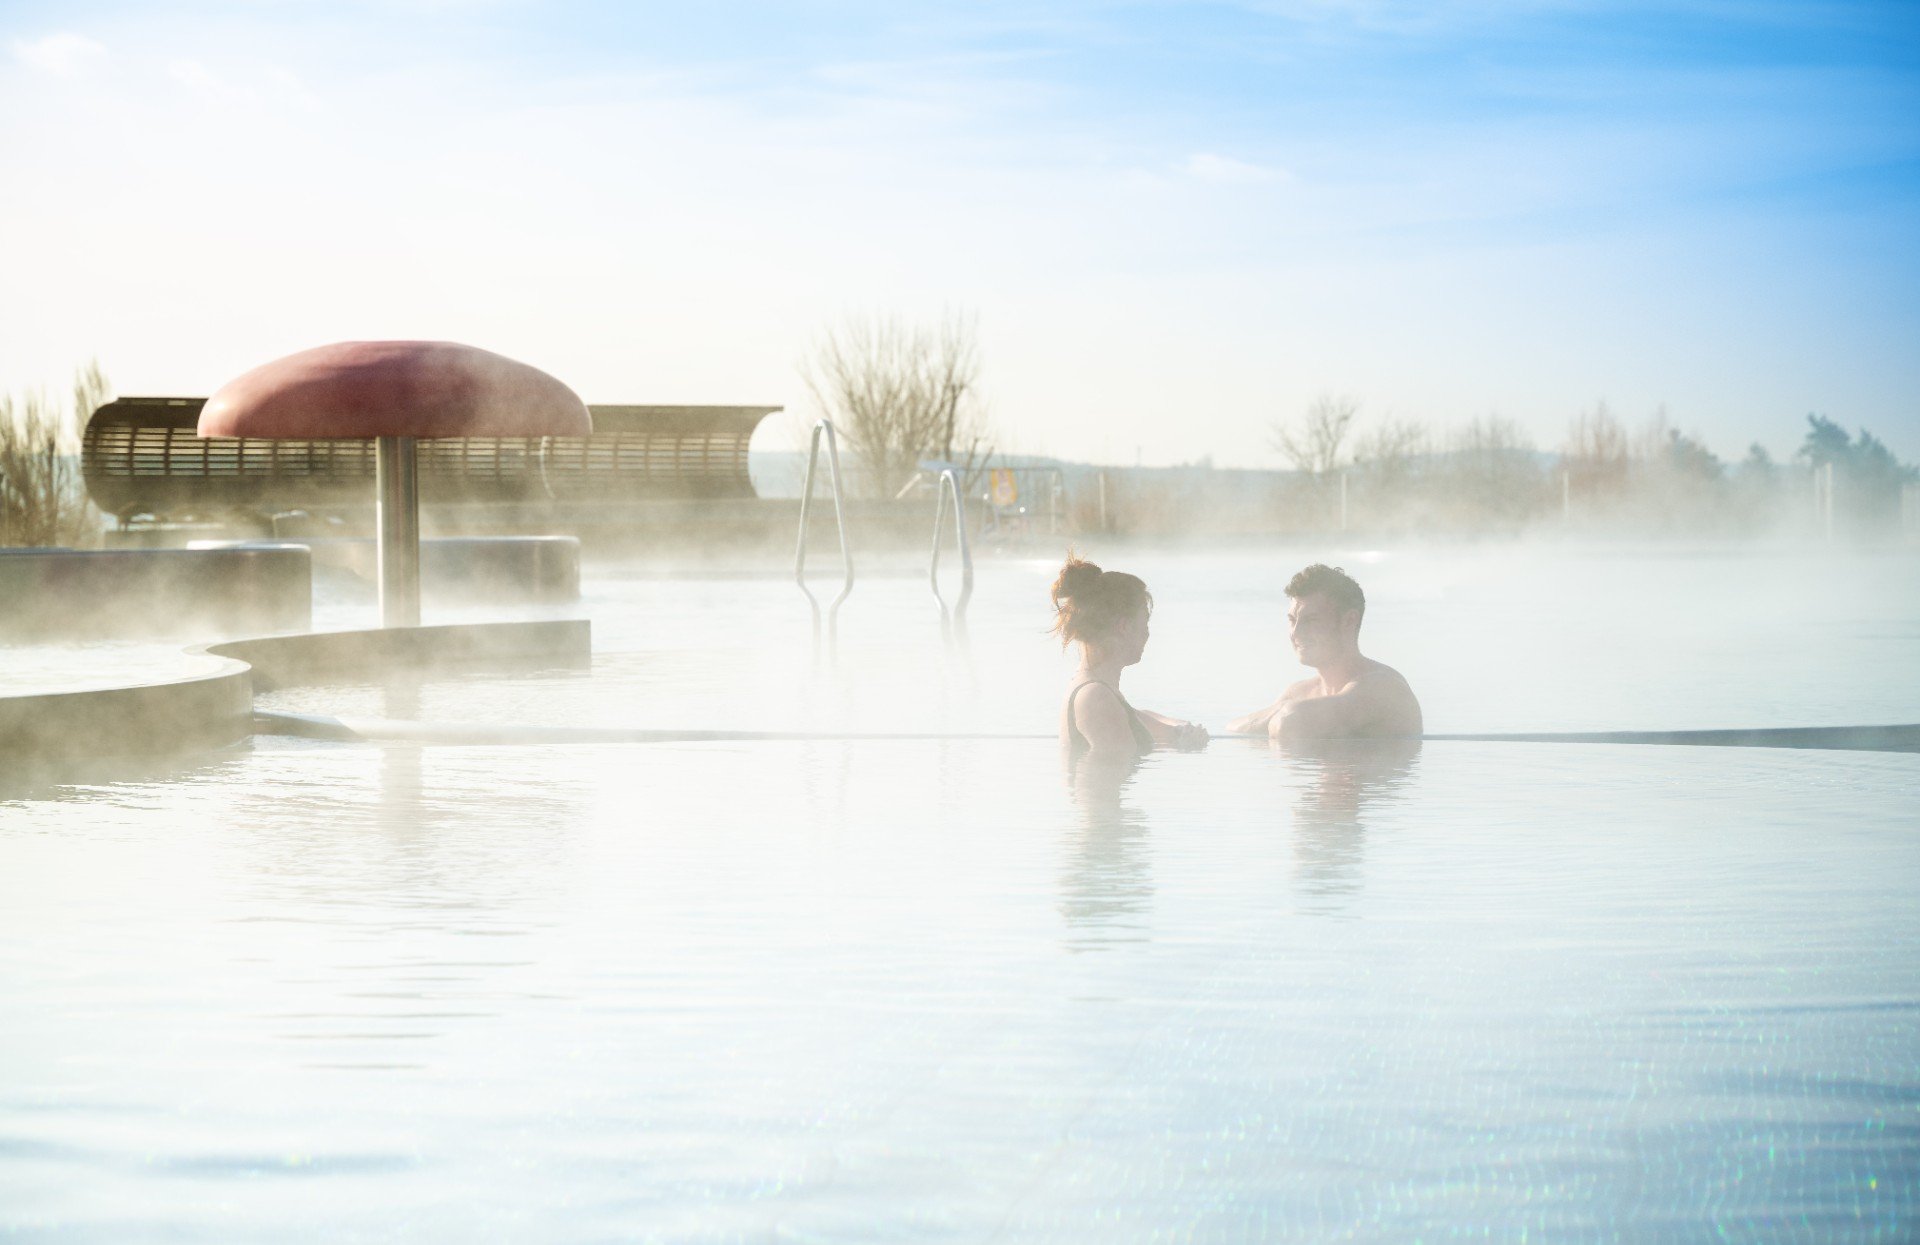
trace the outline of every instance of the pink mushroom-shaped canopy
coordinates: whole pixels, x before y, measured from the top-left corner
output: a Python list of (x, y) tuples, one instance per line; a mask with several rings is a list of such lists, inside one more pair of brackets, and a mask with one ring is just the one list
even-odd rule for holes
[(320, 346), (261, 365), (223, 385), (204, 405), (198, 423), (199, 436), (293, 439), (585, 436), (591, 432), (591, 416), (579, 397), (563, 382), (531, 366), (473, 347), (449, 342), (363, 341)]

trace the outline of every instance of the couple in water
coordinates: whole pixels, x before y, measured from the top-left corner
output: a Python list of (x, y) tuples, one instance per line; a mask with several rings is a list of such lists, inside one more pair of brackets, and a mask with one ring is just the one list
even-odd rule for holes
[[(1420, 707), (1407, 681), (1390, 667), (1362, 655), (1357, 641), (1366, 601), (1358, 584), (1339, 569), (1315, 563), (1299, 572), (1287, 583), (1289, 637), (1299, 661), (1317, 673), (1288, 687), (1275, 702), (1229, 723), (1229, 734), (1264, 734), (1277, 741), (1373, 738), (1417, 738), (1423, 730)], [(1054, 630), (1064, 645), (1079, 643), (1082, 660), (1068, 692), (1061, 719), (1061, 741), (1072, 751), (1135, 756), (1159, 746), (1198, 748), (1210, 737), (1204, 726), (1131, 707), (1118, 689), (1122, 670), (1140, 660), (1148, 638), (1152, 599), (1143, 581), (1130, 574), (1107, 571), (1071, 555), (1053, 584)]]

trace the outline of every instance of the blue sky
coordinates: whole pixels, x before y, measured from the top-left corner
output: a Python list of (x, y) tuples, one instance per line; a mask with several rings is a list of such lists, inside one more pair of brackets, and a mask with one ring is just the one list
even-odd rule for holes
[(977, 314), (994, 419), (1009, 448), (1115, 461), (1276, 464), (1266, 428), (1329, 390), (1359, 396), (1366, 418), (1417, 417), (1443, 428), (1489, 412), (1514, 418), (1551, 450), (1574, 414), (1603, 399), (1632, 423), (1660, 408), (1730, 458), (1755, 440), (1790, 453), (1809, 410), (1872, 429), (1911, 462), (1920, 446), (1920, 5), (1475, 3), (555, 5), (484, 0), (381, 4), (260, 0), (220, 4), (0, 3), (0, 163), (17, 192), (0, 199), (0, 387), (44, 383), (98, 354), (123, 392), (202, 392), (260, 360), (337, 337), (426, 336), (472, 341), (549, 368), (594, 401), (806, 402), (794, 366), (823, 328), (852, 313)]

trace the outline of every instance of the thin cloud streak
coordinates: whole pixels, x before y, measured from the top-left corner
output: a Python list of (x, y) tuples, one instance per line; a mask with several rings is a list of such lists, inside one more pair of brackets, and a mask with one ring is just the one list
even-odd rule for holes
[(34, 39), (10, 40), (8, 46), (10, 55), (18, 62), (38, 72), (62, 78), (76, 77), (106, 57), (106, 48), (99, 43), (85, 36), (69, 32), (57, 32)]

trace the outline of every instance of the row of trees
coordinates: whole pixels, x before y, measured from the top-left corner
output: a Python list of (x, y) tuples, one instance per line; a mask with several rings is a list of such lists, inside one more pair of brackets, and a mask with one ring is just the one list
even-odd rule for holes
[[(1371, 529), (1511, 531), (1547, 517), (1638, 531), (1736, 532), (1770, 529), (1787, 513), (1807, 514), (1815, 479), (1822, 481), (1837, 530), (1873, 535), (1900, 524), (1903, 493), (1920, 475), (1864, 428), (1854, 435), (1827, 417), (1813, 414), (1793, 464), (1777, 464), (1757, 442), (1738, 462), (1724, 462), (1699, 439), (1673, 426), (1664, 408), (1632, 430), (1603, 402), (1573, 418), (1558, 450), (1542, 453), (1515, 421), (1490, 414), (1445, 431), (1402, 416), (1363, 422), (1357, 398), (1328, 394), (1315, 398), (1300, 418), (1271, 425), (1272, 444), (1300, 474), (1265, 495), (1253, 519), (1261, 526), (1326, 528), (1340, 522)], [(975, 320), (951, 313), (930, 326), (895, 316), (850, 319), (824, 335), (800, 371), (816, 403), (837, 424), (877, 494), (894, 497), (929, 459), (958, 466), (971, 481), (992, 456)], [(21, 399), (0, 395), (0, 545), (93, 544), (99, 524), (83, 488), (77, 457), (81, 424), (111, 393), (97, 362), (77, 372), (68, 405), (34, 392)], [(1164, 509), (1197, 518), (1208, 509), (1173, 498)]]
[(1357, 398), (1323, 394), (1297, 420), (1272, 425), (1272, 444), (1317, 490), (1322, 523), (1328, 518), (1328, 496), (1337, 482), (1365, 526), (1513, 528), (1550, 516), (1587, 525), (1641, 531), (1737, 532), (1765, 530), (1806, 509), (1812, 472), (1829, 466), (1839, 527), (1864, 535), (1894, 529), (1901, 520), (1902, 489), (1920, 478), (1865, 429), (1854, 436), (1824, 415), (1808, 415), (1808, 430), (1792, 464), (1779, 464), (1756, 442), (1737, 463), (1720, 460), (1700, 439), (1674, 426), (1664, 407), (1632, 430), (1603, 402), (1573, 418), (1558, 450), (1543, 453), (1516, 422), (1497, 416), (1480, 417), (1449, 431), (1436, 431), (1417, 421), (1390, 417), (1364, 427)]
[[(1573, 417), (1561, 445), (1545, 452), (1511, 419), (1489, 414), (1445, 430), (1402, 416), (1363, 421), (1357, 397), (1324, 393), (1299, 418), (1271, 424), (1272, 445), (1299, 473), (1261, 506), (1260, 522), (1284, 527), (1323, 527), (1342, 522), (1372, 528), (1511, 531), (1545, 519), (1640, 532), (1678, 531), (1728, 534), (1772, 529), (1790, 516), (1810, 514), (1811, 468), (1828, 470), (1836, 528), (1867, 534), (1899, 525), (1903, 487), (1920, 478), (1865, 429), (1853, 435), (1825, 416), (1812, 415), (1794, 463), (1779, 464), (1756, 442), (1739, 461), (1723, 461), (1698, 438), (1674, 425), (1664, 407), (1632, 429), (1603, 402)], [(893, 497), (927, 459), (957, 465), (971, 477), (992, 455), (974, 319), (952, 314), (929, 326), (895, 316), (851, 319), (826, 333), (800, 369), (818, 409), (835, 420), (875, 494)]]

